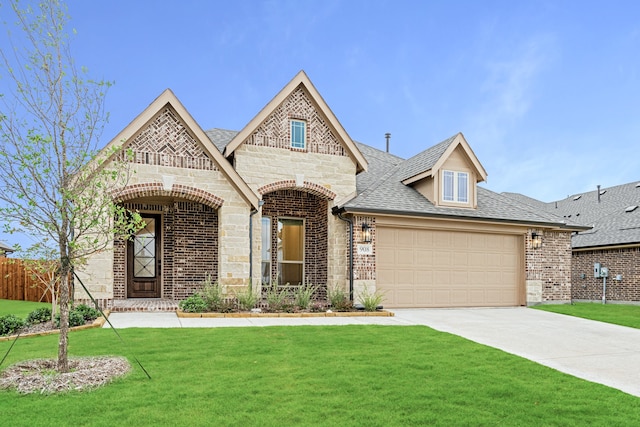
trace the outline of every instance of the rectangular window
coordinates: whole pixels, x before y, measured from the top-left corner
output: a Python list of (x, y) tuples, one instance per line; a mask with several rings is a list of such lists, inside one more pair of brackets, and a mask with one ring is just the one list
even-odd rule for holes
[(306, 122), (299, 120), (291, 120), (290, 123), (291, 143), (291, 147), (299, 149), (305, 149), (306, 145)]
[(263, 284), (270, 284), (272, 280), (271, 271), (271, 258), (272, 252), (271, 248), (272, 244), (271, 235), (271, 218), (266, 216), (262, 218), (262, 225), (261, 238), (262, 242), (261, 259), (261, 275)]
[(442, 197), (443, 201), (462, 203), (469, 203), (469, 178), (467, 172), (457, 172), (444, 170), (443, 172)]
[(278, 218), (277, 243), (278, 275), (278, 285), (284, 285), (288, 284), (296, 286), (304, 283), (304, 221), (301, 219), (292, 219)]

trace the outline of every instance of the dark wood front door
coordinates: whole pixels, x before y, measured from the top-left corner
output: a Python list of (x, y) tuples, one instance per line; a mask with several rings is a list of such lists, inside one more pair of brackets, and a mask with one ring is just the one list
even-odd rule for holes
[(135, 233), (134, 237), (128, 242), (127, 251), (127, 298), (161, 298), (161, 220), (160, 215), (143, 214), (142, 218), (145, 223), (145, 227)]

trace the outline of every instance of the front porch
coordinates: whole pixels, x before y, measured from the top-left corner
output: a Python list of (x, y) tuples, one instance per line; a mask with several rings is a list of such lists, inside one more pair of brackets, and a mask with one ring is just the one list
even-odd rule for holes
[(130, 299), (112, 300), (109, 308), (113, 312), (176, 312), (178, 308), (178, 301), (164, 299), (146, 298)]

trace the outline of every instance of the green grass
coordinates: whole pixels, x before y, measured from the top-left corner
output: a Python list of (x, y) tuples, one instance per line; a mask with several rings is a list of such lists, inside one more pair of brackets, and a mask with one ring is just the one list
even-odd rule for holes
[(43, 307), (51, 307), (51, 303), (44, 303), (24, 301), (16, 301), (10, 300), (0, 299), (0, 316), (9, 314), (13, 314), (23, 319), (32, 311), (38, 308)]
[[(92, 329), (70, 333), (70, 353), (74, 355), (126, 355), (135, 367), (129, 376), (91, 392), (73, 392), (62, 395), (19, 395), (13, 391), (0, 391), (1, 416), (13, 426), (85, 425), (96, 426), (188, 425), (193, 426), (272, 426), (295, 425), (358, 426), (456, 425), (583, 426), (640, 425), (640, 399), (613, 389), (564, 374), (512, 355), (425, 327), (356, 326), (182, 329), (121, 329), (125, 347), (109, 329)], [(8, 363), (26, 359), (55, 356), (57, 339), (55, 335), (19, 340), (10, 354)], [(132, 360), (136, 355), (153, 378), (149, 381)], [(4, 354), (11, 343), (0, 341), (0, 354)]]
[(603, 304), (599, 303), (574, 303), (576, 304), (546, 305), (535, 306), (534, 308), (546, 311), (563, 314), (625, 326), (636, 328), (640, 328), (640, 305)]

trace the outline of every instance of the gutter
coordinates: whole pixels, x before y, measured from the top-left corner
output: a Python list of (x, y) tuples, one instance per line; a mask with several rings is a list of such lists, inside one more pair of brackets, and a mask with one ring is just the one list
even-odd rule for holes
[(344, 211), (343, 207), (339, 209), (335, 207), (331, 210), (333, 214), (343, 221), (347, 222), (349, 225), (349, 295), (350, 301), (354, 301), (353, 297), (354, 289), (354, 277), (353, 272), (354, 256), (353, 251), (354, 247), (353, 234), (353, 219), (343, 217), (342, 214)]
[(253, 291), (252, 287), (253, 273), (253, 216), (257, 213), (264, 203), (263, 199), (258, 201), (258, 209), (252, 209), (250, 214), (249, 223), (249, 229), (250, 247), (249, 253), (250, 263), (249, 268), (250, 266), (249, 273), (249, 291)]
[(527, 226), (556, 227), (563, 230), (580, 231), (592, 230), (592, 226), (570, 225), (563, 223), (517, 220), (494, 218), (488, 218), (446, 214), (438, 213), (432, 213), (409, 211), (403, 211), (388, 209), (371, 209), (351, 208), (341, 207), (338, 211), (346, 213), (373, 214), (380, 214), (393, 216), (412, 217), (430, 218), (439, 219), (452, 219), (456, 220), (501, 223)]

